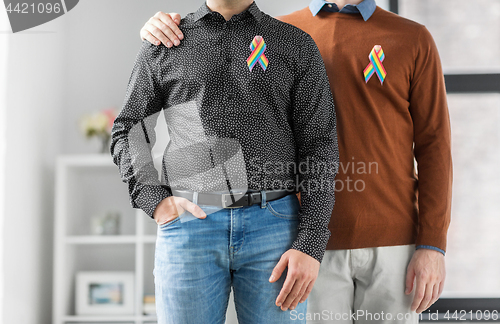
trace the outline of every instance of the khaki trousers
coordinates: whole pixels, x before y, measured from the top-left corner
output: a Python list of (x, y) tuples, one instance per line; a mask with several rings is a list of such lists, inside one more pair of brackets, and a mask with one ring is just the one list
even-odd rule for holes
[(321, 265), (318, 278), (308, 300), (307, 323), (340, 323), (344, 324), (359, 323), (400, 323), (411, 324), (418, 323), (418, 314), (411, 312), (410, 308), (414, 295), (407, 296), (404, 292), (407, 266), (415, 250), (415, 245), (397, 246), (343, 250), (327, 250)]

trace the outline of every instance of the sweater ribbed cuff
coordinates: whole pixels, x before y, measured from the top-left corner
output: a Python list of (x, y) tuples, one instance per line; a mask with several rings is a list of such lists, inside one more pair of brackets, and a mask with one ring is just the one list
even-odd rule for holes
[(445, 251), (436, 247), (427, 245), (418, 245), (417, 247), (416, 245), (416, 250), (421, 249), (428, 249), (436, 251), (442, 253), (444, 255), (445, 255)]

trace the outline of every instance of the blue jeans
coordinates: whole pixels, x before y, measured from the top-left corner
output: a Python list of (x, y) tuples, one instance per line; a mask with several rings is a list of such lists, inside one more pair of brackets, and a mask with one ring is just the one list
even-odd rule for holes
[[(236, 313), (240, 324), (255, 324), (306, 323), (290, 315), (290, 310), (283, 311), (274, 303), (283, 285), (286, 273), (274, 284), (268, 281), (273, 269), (283, 253), (289, 249), (297, 234), (299, 202), (296, 195), (292, 194), (283, 198), (260, 205), (231, 209), (221, 209), (211, 206), (200, 206), (207, 214), (206, 218), (183, 221), (182, 216), (159, 226), (156, 245), (154, 275), (158, 324), (224, 324), (231, 287), (233, 289)], [(294, 314), (306, 313), (306, 301), (295, 308)]]

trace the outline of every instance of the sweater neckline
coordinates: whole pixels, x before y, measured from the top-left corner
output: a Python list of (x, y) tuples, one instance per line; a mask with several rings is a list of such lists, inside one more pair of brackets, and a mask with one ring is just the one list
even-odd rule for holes
[(376, 15), (383, 9), (378, 6), (377, 6), (371, 17), (366, 21), (364, 21), (364, 20), (361, 14), (357, 13), (356, 14), (348, 13), (332, 12), (320, 11), (317, 16), (321, 16), (321, 18), (328, 18), (343, 19), (360, 20), (364, 22), (369, 22)]

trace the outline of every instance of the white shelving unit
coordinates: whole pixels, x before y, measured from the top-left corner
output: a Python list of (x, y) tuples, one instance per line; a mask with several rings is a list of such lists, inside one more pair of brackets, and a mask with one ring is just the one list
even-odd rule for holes
[[(72, 155), (60, 156), (57, 162), (56, 173), (54, 263), (53, 324), (78, 323), (103, 323), (150, 324), (156, 323), (156, 317), (143, 315), (143, 294), (154, 294), (154, 279), (153, 275), (154, 253), (157, 225), (144, 212), (132, 209), (128, 199), (127, 185), (121, 181), (117, 167), (113, 164), (111, 156), (107, 154), (96, 154), (92, 155)], [(75, 274), (80, 271), (133, 271), (135, 275), (135, 309), (133, 316), (78, 316), (75, 312)], [(90, 234), (91, 216), (111, 210), (118, 211), (120, 215), (120, 235), (99, 236)]]

